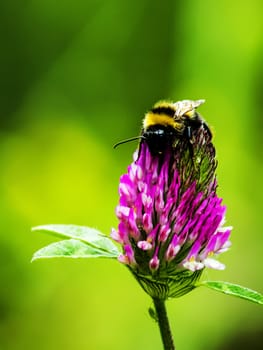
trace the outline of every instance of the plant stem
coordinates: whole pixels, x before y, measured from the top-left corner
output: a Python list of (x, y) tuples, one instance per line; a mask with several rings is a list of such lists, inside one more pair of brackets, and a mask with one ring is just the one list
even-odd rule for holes
[(171, 331), (167, 314), (165, 305), (165, 301), (162, 299), (157, 298), (153, 298), (153, 300), (158, 320), (159, 327), (161, 335), (164, 348), (164, 350), (175, 350), (175, 348)]

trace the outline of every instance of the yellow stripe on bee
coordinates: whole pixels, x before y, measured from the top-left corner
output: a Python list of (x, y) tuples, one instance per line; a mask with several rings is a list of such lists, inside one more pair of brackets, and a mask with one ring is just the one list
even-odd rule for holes
[(175, 121), (172, 117), (168, 116), (165, 114), (157, 114), (150, 112), (148, 112), (145, 117), (143, 121), (143, 128), (145, 129), (149, 127), (149, 126), (158, 125), (170, 126), (176, 129), (181, 129), (183, 125), (182, 124)]
[(168, 101), (163, 100), (159, 101), (156, 103), (155, 104), (153, 108), (161, 107), (165, 107), (170, 108), (175, 110), (174, 105), (175, 104), (171, 101), (172, 102)]
[(189, 116), (187, 117), (192, 118), (194, 116), (195, 112), (196, 111), (192, 110), (187, 112), (183, 115)]

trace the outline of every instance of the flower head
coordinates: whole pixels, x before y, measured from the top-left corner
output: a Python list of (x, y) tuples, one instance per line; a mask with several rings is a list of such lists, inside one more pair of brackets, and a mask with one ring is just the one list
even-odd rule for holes
[(229, 238), (232, 227), (224, 227), (226, 207), (222, 205), (222, 200), (216, 194), (217, 182), (215, 176), (215, 171), (217, 164), (215, 157), (215, 150), (211, 140), (211, 134), (206, 125), (200, 124), (199, 128), (194, 129), (190, 140), (186, 137), (178, 138), (174, 144), (166, 148), (164, 152), (157, 154), (153, 154), (146, 139), (142, 140), (127, 173), (121, 176), (119, 188), (120, 200), (115, 212), (119, 220), (118, 229), (112, 231), (111, 237), (123, 246), (123, 253), (119, 257), (119, 261), (127, 265), (147, 293), (154, 297), (166, 298), (183, 295), (193, 289), (195, 284), (205, 267), (222, 270), (225, 266), (216, 259), (217, 255), (227, 250), (230, 245)]

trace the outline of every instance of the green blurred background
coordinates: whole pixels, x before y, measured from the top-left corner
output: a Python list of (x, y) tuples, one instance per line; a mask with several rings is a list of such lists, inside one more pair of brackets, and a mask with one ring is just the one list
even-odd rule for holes
[[(159, 99), (169, 98), (174, 100), (206, 98), (207, 103), (199, 109), (214, 131), (219, 163), (218, 171), (219, 193), (228, 207), (227, 222), (235, 227), (232, 236), (233, 247), (220, 259), (228, 266), (224, 272), (206, 271), (204, 278), (224, 280), (238, 283), (263, 292), (262, 273), (262, 154), (263, 54), (262, 25), (263, 2), (254, 0), (248, 3), (237, 1), (155, 1), (145, 0), (133, 2), (96, 0), (55, 1), (3, 0), (0, 4), (0, 119), (1, 123), (0, 224), (0, 350), (33, 349), (78, 349), (162, 349), (157, 326), (146, 312), (152, 301), (140, 288), (125, 268), (116, 262), (99, 260), (50, 260), (29, 263), (34, 251), (53, 240), (52, 238), (31, 233), (30, 226), (51, 223), (71, 223), (96, 227), (108, 234), (117, 223), (113, 213), (118, 200), (117, 188), (119, 177), (131, 160), (135, 144), (127, 144), (113, 151), (112, 145), (119, 140), (138, 135), (143, 114)], [(181, 350), (226, 349), (259, 349), (263, 336), (263, 317), (261, 308), (251, 303), (218, 294), (208, 290), (197, 290), (179, 299), (168, 302), (168, 310), (177, 347)]]

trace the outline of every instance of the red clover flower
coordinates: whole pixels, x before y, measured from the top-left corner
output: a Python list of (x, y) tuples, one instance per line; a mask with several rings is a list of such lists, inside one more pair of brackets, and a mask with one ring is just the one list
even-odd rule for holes
[(147, 293), (154, 297), (168, 298), (180, 296), (192, 290), (205, 267), (222, 270), (225, 266), (215, 258), (220, 254), (226, 251), (230, 245), (229, 237), (231, 232), (231, 227), (224, 227), (226, 207), (222, 205), (222, 199), (216, 195), (217, 183), (215, 173), (217, 163), (215, 159), (215, 150), (211, 140), (211, 134), (205, 123), (198, 128), (192, 131), (191, 142), (186, 138), (181, 138), (175, 146), (166, 148), (162, 154), (152, 154), (146, 139), (142, 139), (138, 150), (134, 155), (134, 160), (128, 168), (127, 174), (121, 175), (119, 189), (120, 200), (116, 210), (116, 214), (119, 221), (118, 230), (112, 230), (111, 237), (122, 245), (123, 252), (118, 258), (121, 263), (126, 264)]

